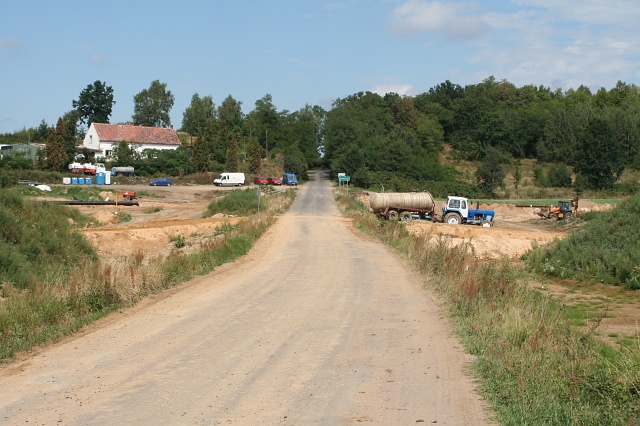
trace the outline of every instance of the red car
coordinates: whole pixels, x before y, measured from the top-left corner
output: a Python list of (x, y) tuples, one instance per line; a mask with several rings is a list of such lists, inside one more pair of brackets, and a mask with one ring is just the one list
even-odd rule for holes
[(253, 181), (255, 183), (253, 184), (261, 185), (268, 184), (268, 180), (265, 178), (260, 176), (256, 176)]
[(274, 177), (270, 177), (266, 179), (267, 183), (271, 185), (282, 185), (282, 181), (280, 178)]

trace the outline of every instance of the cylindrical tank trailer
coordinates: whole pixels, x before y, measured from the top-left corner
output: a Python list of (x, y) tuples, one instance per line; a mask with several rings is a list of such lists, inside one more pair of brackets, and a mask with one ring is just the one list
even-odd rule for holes
[(370, 193), (370, 206), (373, 212), (381, 215), (389, 219), (399, 219), (405, 221), (409, 221), (415, 214), (424, 219), (432, 219), (436, 216), (434, 211), (435, 205), (432, 195), (428, 192), (415, 192), (413, 193)]

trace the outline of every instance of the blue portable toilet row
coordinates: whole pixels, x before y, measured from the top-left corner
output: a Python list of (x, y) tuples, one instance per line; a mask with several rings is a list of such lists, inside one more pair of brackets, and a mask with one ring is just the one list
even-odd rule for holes
[(91, 185), (92, 183), (92, 178), (88, 177), (86, 178), (82, 178), (72, 177), (71, 180), (71, 184), (74, 185)]
[(100, 172), (96, 174), (95, 181), (90, 177), (67, 177), (63, 178), (63, 184), (82, 185), (91, 185), (94, 183), (98, 185), (111, 185), (111, 172)]

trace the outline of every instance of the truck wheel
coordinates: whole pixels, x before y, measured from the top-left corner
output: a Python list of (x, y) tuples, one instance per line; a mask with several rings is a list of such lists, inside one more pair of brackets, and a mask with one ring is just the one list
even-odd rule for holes
[(400, 214), (400, 220), (404, 222), (408, 222), (411, 221), (412, 217), (411, 213), (405, 211)]
[(491, 222), (487, 220), (483, 220), (481, 223), (481, 226), (484, 227), (488, 228), (492, 226), (492, 222)]
[(445, 215), (444, 220), (445, 223), (455, 225), (461, 224), (462, 220), (459, 214), (454, 212), (450, 212)]
[(390, 210), (387, 214), (387, 219), (390, 220), (397, 220), (399, 215), (397, 210)]

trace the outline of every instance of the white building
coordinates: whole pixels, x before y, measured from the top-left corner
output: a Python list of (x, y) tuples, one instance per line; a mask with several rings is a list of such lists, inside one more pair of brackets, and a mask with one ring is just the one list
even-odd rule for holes
[(131, 125), (115, 124), (92, 123), (84, 139), (83, 144), (79, 148), (86, 148), (94, 152), (96, 158), (107, 157), (111, 156), (115, 147), (121, 142), (127, 142), (130, 148), (138, 152), (142, 152), (146, 149), (173, 150), (177, 149), (181, 144), (176, 132), (171, 128), (148, 127)]

